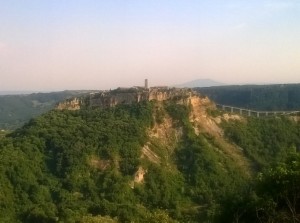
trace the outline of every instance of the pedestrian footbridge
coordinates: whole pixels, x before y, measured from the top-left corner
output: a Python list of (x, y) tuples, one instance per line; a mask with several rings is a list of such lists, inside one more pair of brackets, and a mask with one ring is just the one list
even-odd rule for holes
[(216, 104), (217, 108), (221, 109), (221, 110), (242, 115), (252, 116), (261, 117), (271, 116), (286, 115), (300, 115), (300, 111), (259, 111), (236, 107), (225, 105), (220, 104)]

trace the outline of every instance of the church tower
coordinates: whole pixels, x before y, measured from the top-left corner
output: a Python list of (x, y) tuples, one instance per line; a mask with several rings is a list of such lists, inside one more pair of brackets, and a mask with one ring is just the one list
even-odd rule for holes
[(145, 89), (148, 89), (148, 79), (145, 79), (145, 87), (144, 85)]

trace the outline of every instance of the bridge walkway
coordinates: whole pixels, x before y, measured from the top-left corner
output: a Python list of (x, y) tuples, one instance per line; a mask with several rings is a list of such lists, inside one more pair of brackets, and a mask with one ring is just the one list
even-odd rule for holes
[(300, 115), (300, 111), (259, 111), (243, 108), (219, 104), (216, 104), (217, 108), (221, 109), (224, 111), (228, 111), (232, 113), (237, 113), (241, 115), (253, 116), (260, 117), (272, 116), (281, 115)]

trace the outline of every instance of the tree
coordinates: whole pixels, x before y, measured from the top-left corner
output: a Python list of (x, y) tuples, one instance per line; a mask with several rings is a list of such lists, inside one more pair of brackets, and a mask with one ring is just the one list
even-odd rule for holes
[(285, 162), (279, 163), (275, 166), (271, 168), (265, 173), (259, 175), (258, 190), (258, 194), (267, 200), (274, 203), (274, 207), (276, 212), (275, 219), (279, 221), (289, 221), (294, 223), (296, 222), (300, 222), (300, 154), (294, 153), (289, 155)]

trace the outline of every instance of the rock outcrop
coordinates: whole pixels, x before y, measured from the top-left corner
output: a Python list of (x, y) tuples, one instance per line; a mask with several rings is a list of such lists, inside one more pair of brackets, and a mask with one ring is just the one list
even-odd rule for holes
[(80, 109), (82, 104), (83, 104), (81, 99), (79, 98), (74, 98), (72, 99), (68, 99), (63, 102), (59, 103), (56, 108), (56, 109), (61, 110), (78, 110)]
[(76, 98), (60, 103), (56, 108), (60, 110), (66, 109), (69, 110), (75, 110), (79, 109), (83, 106), (90, 107), (97, 107), (104, 108), (113, 107), (119, 104), (128, 104), (137, 103), (143, 101), (149, 101), (154, 100), (159, 101), (163, 101), (171, 99), (175, 99), (185, 101), (197, 93), (191, 90), (192, 89), (182, 88), (154, 87), (148, 88), (136, 87), (134, 88), (118, 88), (114, 90), (108, 91), (101, 91), (97, 93), (92, 93), (86, 97), (81, 99)]

